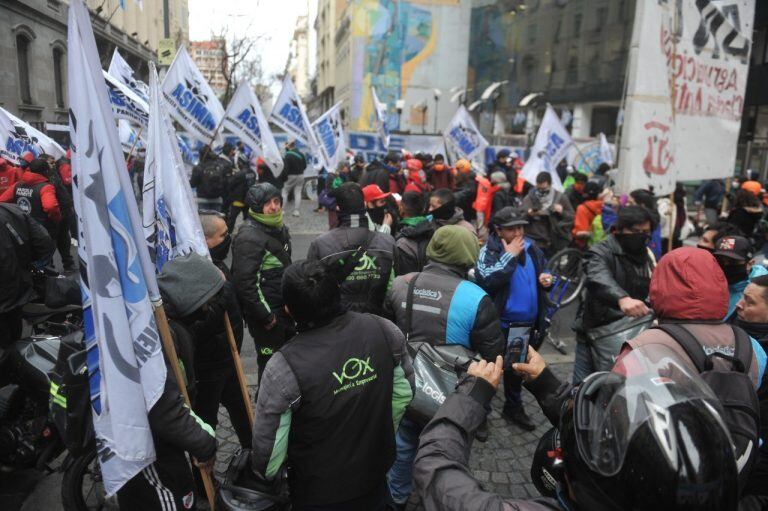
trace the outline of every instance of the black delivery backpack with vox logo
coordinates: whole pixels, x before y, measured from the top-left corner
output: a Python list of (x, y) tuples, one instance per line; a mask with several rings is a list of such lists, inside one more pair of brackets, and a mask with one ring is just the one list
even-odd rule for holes
[(459, 374), (465, 371), (471, 361), (475, 358), (475, 354), (460, 345), (433, 345), (427, 342), (411, 342), (410, 338), (413, 307), (414, 289), (418, 278), (421, 274), (417, 274), (409, 281), (406, 301), (405, 324), (406, 345), (412, 360), (414, 371), (416, 387), (413, 398), (406, 412), (408, 417), (419, 424), (425, 425), (429, 422), (446, 399), (448, 395), (454, 391), (458, 382)]

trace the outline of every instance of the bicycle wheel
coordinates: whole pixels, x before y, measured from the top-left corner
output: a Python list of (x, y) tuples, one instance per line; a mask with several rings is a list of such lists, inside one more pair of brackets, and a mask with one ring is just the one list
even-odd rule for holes
[(553, 306), (560, 307), (570, 304), (579, 297), (584, 286), (584, 279), (582, 263), (583, 254), (580, 250), (573, 248), (566, 248), (556, 253), (548, 262), (545, 271), (551, 273), (553, 277), (553, 288), (546, 296), (548, 303)]

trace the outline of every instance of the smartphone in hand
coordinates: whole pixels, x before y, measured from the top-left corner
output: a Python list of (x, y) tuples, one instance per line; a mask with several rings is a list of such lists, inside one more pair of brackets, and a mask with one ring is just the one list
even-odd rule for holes
[(531, 327), (526, 326), (522, 327), (510, 327), (507, 338), (507, 342), (504, 360), (504, 369), (511, 369), (514, 363), (523, 363), (526, 361), (530, 335)]

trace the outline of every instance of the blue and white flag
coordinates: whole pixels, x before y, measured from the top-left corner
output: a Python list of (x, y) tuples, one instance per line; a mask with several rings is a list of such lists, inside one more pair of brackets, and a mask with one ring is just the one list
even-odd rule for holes
[(179, 256), (193, 251), (205, 257), (210, 257), (198, 215), (196, 203), (193, 197), (174, 130), (165, 108), (154, 64), (150, 62), (150, 120), (147, 151), (144, 170), (143, 194), (143, 223), (144, 233), (151, 255), (159, 272), (167, 261)]
[(258, 155), (262, 157), (275, 176), (279, 176), (283, 170), (283, 163), (282, 156), (259, 103), (258, 99), (247, 82), (243, 80), (230, 101), (225, 112), (223, 124), (226, 129), (235, 135)]
[(387, 125), (388, 119), (387, 108), (387, 104), (380, 102), (374, 86), (371, 87), (373, 105), (376, 114), (377, 124), (377, 131), (383, 147), (387, 150), (390, 143), (390, 133)]
[(126, 154), (133, 152), (134, 155), (141, 151), (146, 149), (145, 139), (147, 134), (143, 133), (140, 135), (132, 128), (130, 123), (124, 119), (120, 119), (118, 122), (118, 129), (120, 142), (123, 152)]
[(138, 210), (120, 147), (116, 126), (102, 74), (89, 14), (81, 0), (70, 0), (68, 25), (68, 83), (70, 114), (70, 131), (74, 148), (72, 156), (74, 201), (79, 223), (79, 253), (81, 269), (85, 333), (91, 398), (91, 410), (96, 436), (96, 448), (107, 496), (113, 495), (128, 481), (155, 460), (156, 455), (147, 413), (162, 395), (167, 376), (160, 339), (153, 315), (152, 302), (160, 300), (155, 274), (144, 239)]
[(148, 85), (136, 77), (134, 72), (130, 65), (123, 58), (116, 47), (113, 53), (111, 61), (108, 70), (109, 74), (123, 84), (129, 88), (146, 102), (148, 102)]
[(37, 156), (41, 154), (47, 154), (59, 159), (65, 155), (65, 150), (54, 140), (24, 121), (15, 116), (6, 110), (0, 107), (0, 138), (2, 142), (0, 149), (0, 156), (16, 164), (21, 162), (21, 156), (26, 152), (30, 152)]
[(289, 76), (284, 77), (282, 89), (275, 103), (269, 118), (269, 121), (275, 124), (299, 142), (313, 149), (316, 145), (304, 106)]
[(182, 45), (178, 50), (173, 62), (169, 68), (162, 85), (162, 92), (167, 103), (170, 116), (181, 125), (182, 129), (198, 140), (205, 144), (217, 143), (220, 138), (218, 132), (219, 125), (223, 119), (224, 109), (208, 83), (187, 52), (186, 48)]
[(340, 103), (337, 103), (314, 122), (311, 126), (316, 141), (321, 164), (330, 172), (334, 172), (338, 163), (344, 159), (347, 145), (340, 114)]
[(115, 78), (105, 71), (102, 71), (107, 88), (109, 101), (116, 119), (124, 119), (132, 122), (140, 126), (145, 130), (148, 126), (148, 106), (146, 101), (137, 94)]
[(468, 112), (464, 106), (460, 105), (456, 113), (444, 131), (443, 136), (450, 159), (453, 161), (460, 158), (471, 160), (484, 154), (486, 148), (488, 143), (482, 135)]
[(569, 149), (573, 144), (573, 140), (550, 104), (548, 105), (537, 134), (528, 159), (521, 172), (521, 176), (530, 183), (535, 184), (536, 178), (540, 172), (548, 172), (552, 177), (552, 185), (554, 189), (560, 191), (564, 190), (562, 183), (556, 170), (557, 165), (567, 154)]

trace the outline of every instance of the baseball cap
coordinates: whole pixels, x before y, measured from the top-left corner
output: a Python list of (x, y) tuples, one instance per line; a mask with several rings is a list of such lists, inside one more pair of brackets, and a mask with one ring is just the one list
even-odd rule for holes
[(746, 238), (741, 236), (725, 236), (718, 241), (716, 249), (712, 255), (726, 257), (740, 261), (747, 261), (751, 259), (753, 255), (750, 241)]
[(493, 217), (492, 221), (495, 226), (501, 228), (522, 225), (528, 225), (528, 222), (522, 209), (509, 206), (507, 206), (498, 211)]
[(392, 194), (383, 192), (379, 186), (375, 184), (371, 184), (366, 186), (362, 189), (365, 202), (371, 202), (388, 197)]

